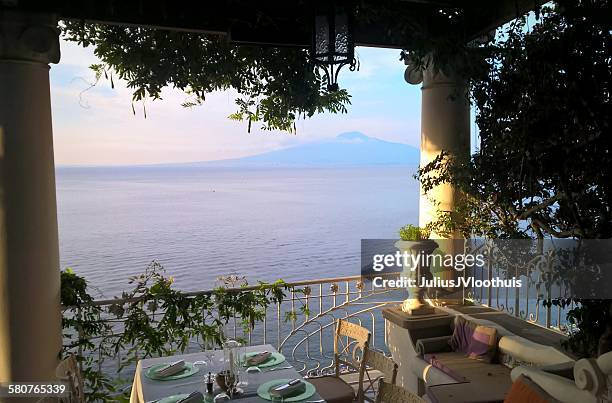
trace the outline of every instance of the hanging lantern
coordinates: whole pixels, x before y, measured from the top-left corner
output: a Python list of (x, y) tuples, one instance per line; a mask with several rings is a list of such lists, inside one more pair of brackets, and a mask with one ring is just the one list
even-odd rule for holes
[(323, 5), (315, 10), (311, 55), (313, 62), (323, 70), (327, 81), (327, 88), (329, 92), (337, 91), (339, 88), (337, 81), (339, 72), (344, 65), (349, 65), (349, 70), (354, 71), (357, 67), (357, 62), (355, 58), (354, 51), (355, 47), (353, 33), (353, 14), (346, 7), (342, 7), (330, 2), (330, 4)]

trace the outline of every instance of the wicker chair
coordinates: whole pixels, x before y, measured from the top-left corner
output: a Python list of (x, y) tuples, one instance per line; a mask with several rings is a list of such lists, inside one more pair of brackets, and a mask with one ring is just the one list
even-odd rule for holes
[(340, 367), (345, 366), (358, 373), (358, 379), (359, 389), (357, 393), (357, 399), (362, 401), (363, 391), (363, 381), (366, 367), (365, 363), (371, 336), (370, 332), (366, 329), (353, 323), (343, 320), (338, 320), (336, 324), (336, 331), (334, 341), (334, 375), (311, 378), (308, 380), (316, 387), (317, 391), (326, 402), (331, 403), (348, 403), (354, 401), (356, 397), (352, 386), (340, 378)]
[(386, 383), (395, 384), (397, 375), (398, 366), (392, 359), (381, 352), (375, 350), (369, 349), (366, 354), (364, 359), (366, 366), (363, 384), (366, 385), (359, 388), (362, 390), (361, 399), (358, 395), (358, 401), (364, 401), (373, 402), (376, 400), (371, 396), (375, 396), (379, 380), (384, 379)]
[(83, 381), (76, 357), (73, 353), (60, 362), (56, 369), (56, 376), (58, 380), (65, 383), (69, 392), (68, 396), (60, 398), (60, 403), (81, 403), (85, 402), (84, 388)]
[(378, 386), (378, 391), (376, 399), (376, 403), (426, 403), (426, 401), (417, 395), (409, 391), (398, 385), (392, 384), (386, 382), (380, 378)]

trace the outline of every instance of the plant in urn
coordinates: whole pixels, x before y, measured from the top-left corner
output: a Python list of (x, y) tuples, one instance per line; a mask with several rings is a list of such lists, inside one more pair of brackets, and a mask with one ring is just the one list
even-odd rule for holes
[(400, 229), (399, 233), (400, 237), (399, 241), (395, 243), (396, 248), (407, 258), (403, 260), (403, 269), (404, 275), (410, 279), (411, 283), (408, 287), (409, 297), (403, 302), (401, 307), (402, 311), (411, 315), (422, 315), (434, 313), (434, 309), (426, 300), (427, 289), (421, 286), (422, 280), (431, 280), (433, 277), (430, 271), (427, 257), (439, 246), (435, 241), (429, 239), (429, 232), (425, 229), (411, 225), (406, 225)]

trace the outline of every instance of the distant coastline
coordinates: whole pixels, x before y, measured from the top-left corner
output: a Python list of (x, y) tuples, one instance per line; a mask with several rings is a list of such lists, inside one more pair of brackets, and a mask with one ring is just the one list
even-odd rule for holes
[(263, 169), (278, 168), (326, 168), (400, 166), (418, 166), (420, 155), (418, 148), (405, 144), (391, 142), (368, 136), (359, 132), (348, 132), (340, 134), (333, 139), (308, 143), (255, 155), (232, 159), (205, 161), (135, 165), (58, 165), (58, 169), (75, 168), (201, 168), (259, 168)]

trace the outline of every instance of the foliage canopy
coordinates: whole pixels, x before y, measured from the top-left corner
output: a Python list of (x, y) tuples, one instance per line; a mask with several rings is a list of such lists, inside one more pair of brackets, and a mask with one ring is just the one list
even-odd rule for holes
[(94, 46), (96, 55), (102, 62), (92, 66), (98, 76), (115, 74), (132, 89), (134, 102), (149, 98), (160, 99), (162, 88), (169, 86), (185, 91), (187, 97), (183, 106), (201, 105), (209, 92), (233, 89), (237, 92), (236, 104), (238, 108), (229, 118), (248, 121), (249, 130), (252, 122), (260, 122), (263, 130), (295, 131), (295, 119), (302, 117), (311, 117), (318, 112), (345, 113), (351, 99), (346, 90), (331, 92), (327, 90), (324, 80), (309, 59), (307, 51), (303, 49), (241, 46), (229, 44), (224, 38), (196, 33), (170, 31), (138, 27), (117, 26), (66, 21), (62, 25), (63, 38), (85, 46)]
[[(471, 99), (477, 111), (476, 120), (480, 136), (480, 149), (468, 160), (460, 160), (444, 153), (418, 173), (426, 190), (446, 181), (452, 183), (462, 192), (463, 200), (454, 212), (441, 212), (440, 219), (432, 224), (437, 233), (459, 232), (465, 236), (484, 236), (492, 238), (564, 238), (587, 239), (612, 237), (612, 157), (610, 135), (612, 112), (612, 20), (604, 17), (610, 14), (609, 1), (594, 2), (571, 0), (564, 0), (543, 8), (541, 18), (530, 28), (525, 18), (515, 21), (497, 41), (489, 46), (488, 67), (481, 76), (472, 78)], [(568, 319), (579, 328), (569, 344), (579, 355), (596, 356), (597, 340), (612, 320), (609, 301), (581, 301), (581, 305), (570, 313)]]

